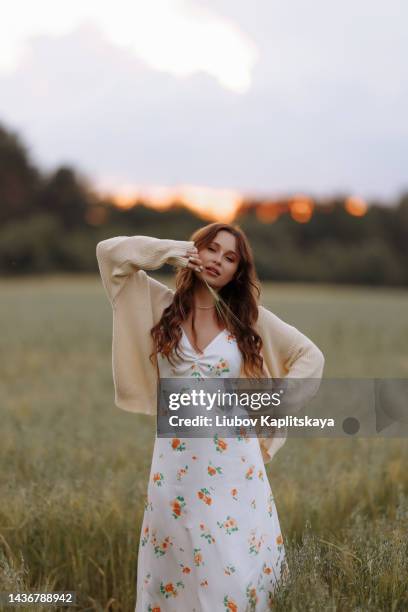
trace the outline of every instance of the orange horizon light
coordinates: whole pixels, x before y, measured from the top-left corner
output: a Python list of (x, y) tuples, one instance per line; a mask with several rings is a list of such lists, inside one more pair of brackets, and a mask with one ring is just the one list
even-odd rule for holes
[(312, 199), (306, 196), (295, 196), (294, 200), (289, 203), (289, 208), (292, 219), (300, 223), (305, 223), (309, 222), (312, 216), (314, 207), (314, 203)]
[(346, 211), (351, 215), (360, 217), (365, 215), (368, 209), (368, 205), (362, 197), (356, 196), (349, 196), (345, 201), (344, 206)]
[(201, 186), (183, 185), (176, 187), (169, 187), (153, 186), (145, 188), (124, 185), (120, 188), (113, 189), (108, 193), (105, 189), (104, 196), (110, 198), (116, 206), (122, 209), (132, 208), (137, 201), (141, 201), (147, 206), (159, 210), (165, 210), (176, 204), (182, 204), (192, 211), (198, 214), (204, 219), (211, 221), (232, 222), (243, 201), (242, 195), (237, 191), (229, 189), (220, 189)]
[[(114, 205), (123, 210), (128, 209), (140, 203), (159, 211), (164, 211), (178, 204), (184, 206), (204, 219), (210, 222), (216, 221), (229, 223), (233, 222), (245, 202), (245, 198), (240, 192), (230, 189), (223, 189), (191, 185), (181, 185), (176, 187), (154, 186), (143, 188), (132, 185), (123, 185), (119, 188), (114, 188), (110, 190), (99, 190), (100, 194), (113, 201)], [(311, 220), (315, 207), (315, 203), (311, 197), (301, 194), (297, 194), (287, 201), (277, 200), (267, 200), (254, 205), (256, 218), (263, 223), (274, 223), (283, 213), (288, 211), (292, 219), (299, 223), (306, 223)], [(345, 199), (344, 207), (348, 214), (358, 217), (365, 215), (368, 209), (368, 205), (362, 197), (352, 195)], [(99, 224), (103, 221), (101, 212), (95, 210), (90, 213), (90, 223)], [(324, 212), (331, 212), (334, 206), (330, 205)]]
[(255, 212), (257, 219), (264, 223), (272, 223), (276, 221), (279, 217), (281, 213), (280, 207), (277, 202), (265, 202), (256, 206)]

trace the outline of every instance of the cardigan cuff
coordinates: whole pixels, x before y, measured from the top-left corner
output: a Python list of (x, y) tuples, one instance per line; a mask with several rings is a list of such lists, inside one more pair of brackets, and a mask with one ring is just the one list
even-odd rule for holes
[(175, 267), (187, 267), (188, 263), (188, 259), (182, 255), (186, 254), (187, 250), (194, 247), (194, 241), (172, 241), (170, 240), (167, 242), (174, 243), (169, 245), (170, 248), (169, 253), (172, 253), (166, 258), (166, 263)]

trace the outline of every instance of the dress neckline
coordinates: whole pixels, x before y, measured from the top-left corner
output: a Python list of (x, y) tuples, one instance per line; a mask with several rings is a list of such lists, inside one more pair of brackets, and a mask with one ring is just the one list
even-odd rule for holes
[(223, 328), (206, 346), (201, 353), (198, 353), (193, 347), (191, 343), (183, 326), (181, 325), (180, 325), (182, 332), (187, 340), (188, 344), (189, 344), (192, 351), (197, 355), (204, 355), (208, 348), (218, 339), (220, 335), (226, 331), (226, 328)]

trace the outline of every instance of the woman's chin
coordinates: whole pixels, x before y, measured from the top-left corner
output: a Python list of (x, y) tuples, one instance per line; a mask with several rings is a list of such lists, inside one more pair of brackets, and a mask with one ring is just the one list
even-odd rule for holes
[(197, 277), (205, 284), (209, 286), (213, 289), (217, 291), (219, 291), (222, 287), (218, 278), (213, 276), (214, 275), (209, 274), (204, 271), (203, 273), (197, 273)]
[(212, 277), (212, 276), (207, 275), (204, 277), (206, 282), (214, 289), (218, 289), (220, 288), (220, 284), (217, 278)]

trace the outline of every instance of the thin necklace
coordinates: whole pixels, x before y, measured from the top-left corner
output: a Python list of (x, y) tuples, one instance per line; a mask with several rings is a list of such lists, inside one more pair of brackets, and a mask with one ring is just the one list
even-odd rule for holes
[(208, 309), (215, 308), (215, 303), (214, 305), (205, 307), (203, 306), (198, 306), (197, 304), (196, 308), (201, 309)]

